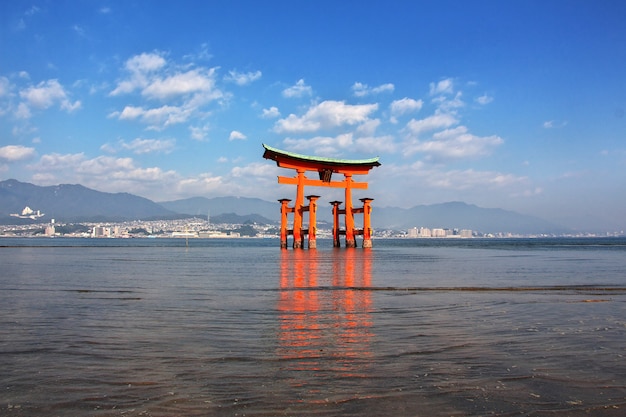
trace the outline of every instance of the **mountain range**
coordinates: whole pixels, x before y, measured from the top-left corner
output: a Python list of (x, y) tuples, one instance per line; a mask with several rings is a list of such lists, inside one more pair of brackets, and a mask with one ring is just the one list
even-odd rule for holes
[(65, 184), (53, 186), (39, 186), (11, 179), (0, 182), (0, 222), (14, 224), (17, 219), (9, 215), (20, 213), (26, 206), (34, 210), (39, 210), (46, 216), (39, 220), (48, 221), (56, 219), (62, 222), (119, 221), (139, 219), (172, 217), (177, 214), (150, 200), (127, 193), (105, 193), (90, 189), (80, 185), (71, 185)]
[[(11, 179), (0, 182), (0, 224), (33, 223), (31, 219), (20, 219), (10, 215), (21, 213), (26, 206), (46, 214), (37, 222), (46, 222), (53, 218), (60, 222), (114, 222), (136, 220), (172, 219), (196, 216), (210, 219), (213, 223), (228, 222), (233, 223), (250, 221), (260, 223), (278, 223), (280, 219), (280, 204), (256, 198), (236, 197), (216, 197), (212, 198), (198, 197), (157, 203), (145, 198), (127, 193), (105, 193), (77, 185), (39, 186)], [(557, 234), (570, 232), (565, 228), (538, 218), (496, 208), (484, 208), (461, 202), (448, 202), (434, 205), (419, 205), (408, 209), (393, 207), (373, 207), (372, 222), (375, 228), (405, 230), (414, 227), (469, 229), (485, 233), (509, 232), (523, 234), (553, 233)], [(330, 207), (319, 206), (318, 221), (332, 223)]]

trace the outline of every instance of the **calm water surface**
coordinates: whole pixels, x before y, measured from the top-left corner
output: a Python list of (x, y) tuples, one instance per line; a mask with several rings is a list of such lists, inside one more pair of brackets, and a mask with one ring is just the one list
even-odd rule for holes
[(119, 240), (71, 239), (0, 239), (0, 416), (289, 416), (340, 415), (344, 416), (587, 415), (622, 416), (626, 408), (626, 239), (376, 240), (374, 249), (332, 249), (329, 242), (320, 242), (318, 250), (279, 250), (277, 240), (189, 240), (147, 239)]

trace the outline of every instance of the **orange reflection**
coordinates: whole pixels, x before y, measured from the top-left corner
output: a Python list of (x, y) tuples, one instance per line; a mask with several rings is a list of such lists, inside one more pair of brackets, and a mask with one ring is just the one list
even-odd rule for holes
[(371, 296), (371, 250), (355, 249), (334, 250), (330, 251), (281, 250), (280, 287), (278, 306), (280, 321), (278, 336), (279, 346), (277, 352), (291, 370), (325, 371), (338, 372), (340, 376), (363, 376), (371, 356), (372, 325), (371, 316), (372, 305)]

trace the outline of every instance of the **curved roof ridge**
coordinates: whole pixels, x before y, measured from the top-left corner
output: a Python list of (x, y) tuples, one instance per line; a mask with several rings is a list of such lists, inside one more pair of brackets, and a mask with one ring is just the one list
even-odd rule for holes
[(277, 154), (296, 159), (306, 161), (337, 165), (361, 165), (380, 166), (379, 159), (379, 155), (373, 158), (356, 160), (346, 159), (341, 159), (326, 157), (321, 157), (305, 155), (286, 151), (275, 148), (263, 143), (262, 144), (266, 151), (264, 155), (265, 159), (273, 159), (272, 157), (268, 158), (267, 151)]

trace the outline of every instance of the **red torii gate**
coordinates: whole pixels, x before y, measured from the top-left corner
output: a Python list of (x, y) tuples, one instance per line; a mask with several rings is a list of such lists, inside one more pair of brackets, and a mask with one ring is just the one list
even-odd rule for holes
[[(372, 198), (362, 198), (363, 207), (352, 207), (352, 189), (367, 189), (368, 182), (356, 182), (352, 180), (352, 175), (365, 175), (374, 167), (380, 166), (379, 157), (362, 160), (347, 160), (309, 156), (283, 151), (263, 144), (264, 150), (263, 158), (275, 161), (279, 167), (297, 170), (295, 177), (278, 176), (278, 184), (293, 184), (297, 186), (295, 203), (293, 207), (289, 207), (290, 199), (281, 199), (281, 221), (280, 242), (281, 248), (287, 248), (287, 235), (292, 234), (294, 239), (293, 248), (304, 248), (304, 236), (308, 235), (309, 248), (316, 248), (316, 225), (317, 195), (305, 196), (310, 204), (304, 205), (304, 185), (341, 188), (345, 188), (345, 209), (340, 209), (341, 202), (333, 200), (333, 246), (340, 247), (339, 235), (345, 234), (346, 247), (356, 247), (355, 235), (363, 235), (363, 248), (371, 247), (371, 223), (370, 218)], [(354, 217), (356, 213), (363, 213), (363, 229), (356, 229), (354, 225)], [(303, 214), (309, 211), (309, 229), (303, 229)], [(319, 172), (319, 179), (312, 179), (305, 176), (306, 171)], [(294, 213), (293, 229), (288, 230), (288, 213)], [(339, 230), (339, 215), (345, 215), (345, 230)], [(345, 178), (340, 181), (332, 181), (332, 173), (342, 174)]]

